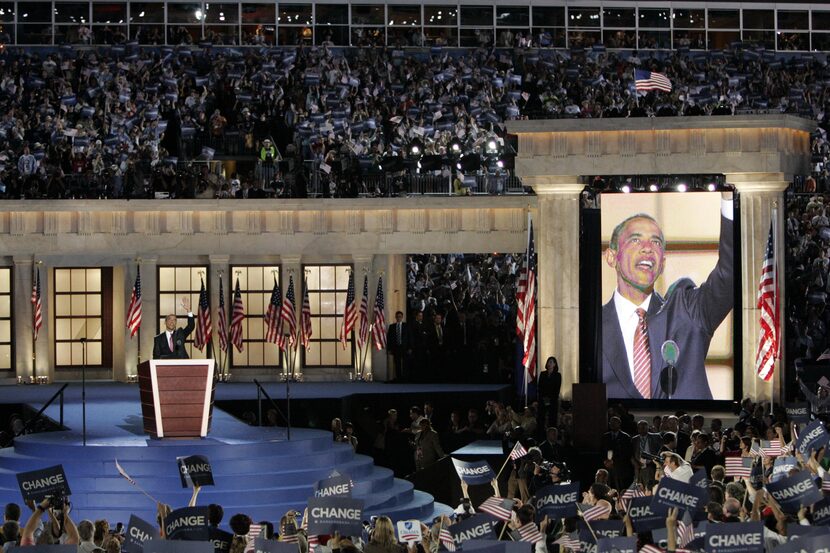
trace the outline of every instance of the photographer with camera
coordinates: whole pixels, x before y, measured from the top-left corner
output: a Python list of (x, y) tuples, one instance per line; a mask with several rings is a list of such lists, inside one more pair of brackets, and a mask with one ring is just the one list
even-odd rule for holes
[(537, 491), (547, 486), (555, 484), (565, 484), (570, 482), (571, 475), (566, 463), (562, 462), (553, 462), (546, 461), (535, 465), (530, 487), (530, 494), (535, 495)]
[[(29, 546), (39, 544), (51, 544), (60, 543), (66, 545), (80, 545), (80, 539), (77, 527), (69, 515), (71, 508), (69, 501), (62, 497), (48, 497), (35, 506), (32, 514), (23, 529), (20, 541), (20, 546)], [(42, 524), (43, 513), (49, 515), (51, 529), (47, 530)], [(58, 530), (56, 536), (54, 531), (56, 525)], [(92, 537), (90, 532), (90, 541)], [(35, 535), (40, 531), (39, 535)]]

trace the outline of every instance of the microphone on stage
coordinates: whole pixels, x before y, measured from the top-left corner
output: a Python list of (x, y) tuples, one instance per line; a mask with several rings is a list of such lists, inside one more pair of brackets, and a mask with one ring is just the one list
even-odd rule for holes
[(677, 387), (678, 375), (676, 365), (679, 355), (679, 348), (676, 342), (672, 340), (666, 340), (661, 347), (661, 355), (666, 366), (661, 372), (660, 377), (660, 385), (662, 390), (670, 400)]

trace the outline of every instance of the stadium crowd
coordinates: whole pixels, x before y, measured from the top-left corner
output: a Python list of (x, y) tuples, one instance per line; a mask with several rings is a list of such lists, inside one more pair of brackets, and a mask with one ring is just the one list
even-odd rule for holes
[[(0, 101), (4, 114), (0, 123), (0, 190), (12, 198), (111, 197), (115, 198), (304, 196), (309, 193), (340, 196), (398, 193), (393, 178), (418, 172), (439, 178), (459, 194), (469, 193), (475, 175), (492, 177), (493, 183), (476, 192), (503, 193), (502, 179), (511, 170), (512, 146), (503, 121), (517, 118), (614, 117), (732, 114), (748, 109), (797, 114), (817, 120), (822, 128), (815, 141), (816, 155), (827, 155), (826, 113), (828, 70), (821, 58), (805, 55), (783, 58), (752, 48), (696, 53), (682, 51), (645, 55), (587, 50), (476, 49), (412, 51), (375, 48), (334, 49), (326, 46), (291, 48), (143, 48), (128, 44), (102, 48), (37, 50), (6, 48), (0, 54)], [(635, 67), (664, 72), (673, 82), (672, 93), (636, 93), (633, 80)], [(227, 175), (210, 162), (216, 155), (241, 160)]]

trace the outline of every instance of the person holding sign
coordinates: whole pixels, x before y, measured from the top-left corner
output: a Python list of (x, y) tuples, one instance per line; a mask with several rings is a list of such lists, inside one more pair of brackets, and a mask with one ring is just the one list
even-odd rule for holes
[(195, 328), (194, 315), (191, 310), (191, 303), (189, 297), (181, 297), (181, 305), (183, 309), (187, 314), (188, 322), (184, 328), (176, 328), (177, 318), (175, 314), (168, 314), (165, 319), (165, 330), (159, 334), (154, 338), (153, 359), (188, 359), (189, 357), (184, 345), (187, 337)]
[[(23, 529), (21, 535), (20, 546), (32, 546), (36, 544), (35, 532), (41, 525), (41, 521), (43, 514), (48, 514), (51, 520), (56, 520), (55, 510), (61, 510), (63, 514), (63, 526), (64, 532), (61, 543), (67, 545), (76, 545), (80, 544), (80, 539), (77, 527), (70, 516), (71, 505), (68, 501), (60, 505), (55, 505), (52, 498), (46, 498), (36, 505), (34, 510)], [(49, 537), (52, 537), (52, 531), (44, 533)]]
[(405, 553), (405, 548), (397, 543), (394, 526), (390, 518), (386, 516), (379, 516), (375, 521), (375, 525), (370, 536), (369, 542), (364, 549), (364, 553)]

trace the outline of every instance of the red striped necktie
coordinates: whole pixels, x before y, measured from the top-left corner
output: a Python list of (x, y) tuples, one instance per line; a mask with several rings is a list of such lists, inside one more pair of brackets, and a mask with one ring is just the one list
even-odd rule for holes
[(639, 319), (634, 336), (634, 381), (637, 389), (644, 399), (651, 399), (651, 359), (648, 334), (648, 329), (645, 317), (647, 313), (641, 308), (637, 308), (636, 313)]

